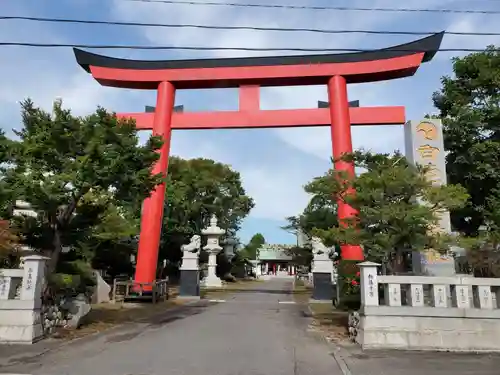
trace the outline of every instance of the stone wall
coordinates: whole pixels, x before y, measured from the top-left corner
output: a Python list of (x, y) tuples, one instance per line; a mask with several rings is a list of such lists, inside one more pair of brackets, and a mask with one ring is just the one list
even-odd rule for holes
[(359, 321), (357, 325), (355, 339), (363, 348), (468, 351), (491, 351), (500, 352), (500, 279), (476, 278), (468, 276), (442, 277), (407, 276), (378, 276), (377, 264), (369, 262), (360, 263), (361, 273), (361, 296), (362, 304), (359, 313)]
[(42, 313), (42, 299), (41, 299), (43, 284), (46, 258), (38, 255), (22, 256), (23, 269), (0, 269), (0, 343), (23, 343), (30, 344), (38, 340), (44, 336)]

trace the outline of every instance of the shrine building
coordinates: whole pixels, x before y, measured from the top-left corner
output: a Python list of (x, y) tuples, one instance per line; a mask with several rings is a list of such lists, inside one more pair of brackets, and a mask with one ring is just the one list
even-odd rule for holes
[(292, 248), (294, 245), (279, 245), (263, 244), (258, 250), (256, 265), (257, 275), (277, 275), (282, 274), (295, 275), (295, 266), (293, 263), (293, 257), (287, 250)]

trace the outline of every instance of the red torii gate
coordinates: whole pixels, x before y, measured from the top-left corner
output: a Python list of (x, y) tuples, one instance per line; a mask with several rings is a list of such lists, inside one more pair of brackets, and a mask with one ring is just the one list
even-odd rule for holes
[[(103, 85), (121, 88), (157, 90), (157, 101), (154, 113), (129, 113), (117, 114), (122, 118), (135, 118), (138, 129), (152, 129), (154, 135), (163, 137), (164, 143), (160, 151), (160, 158), (152, 173), (167, 173), (172, 129), (216, 129), (331, 126), (333, 156), (338, 159), (342, 154), (352, 152), (351, 125), (405, 124), (405, 107), (385, 107), (349, 108), (346, 84), (380, 81), (411, 76), (416, 72), (421, 63), (430, 61), (439, 49), (444, 31), (413, 42), (380, 50), (357, 53), (210, 59), (151, 61), (127, 60), (108, 57), (74, 49), (77, 63)], [(137, 283), (149, 283), (155, 279), (166, 186), (161, 183), (144, 202), (135, 278)], [(260, 87), (268, 86), (317, 85), (326, 84), (328, 88), (329, 108), (282, 110), (260, 110)], [(225, 88), (239, 87), (239, 110), (200, 113), (173, 112), (175, 89)], [(344, 245), (341, 250), (342, 259), (363, 260), (363, 253), (358, 245)], [(339, 201), (338, 216), (340, 223), (356, 213), (353, 209)], [(354, 174), (354, 167), (351, 163), (337, 161), (334, 168)]]

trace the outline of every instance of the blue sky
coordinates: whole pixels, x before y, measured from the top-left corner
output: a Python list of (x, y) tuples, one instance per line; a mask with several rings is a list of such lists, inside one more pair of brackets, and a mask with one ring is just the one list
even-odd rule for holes
[[(331, 143), (328, 128), (303, 128), (295, 129), (239, 130), (173, 132), (172, 153), (184, 157), (207, 157), (229, 164), (241, 173), (245, 189), (256, 200), (256, 207), (245, 221), (240, 236), (244, 243), (256, 232), (262, 232), (269, 243), (294, 243), (294, 237), (281, 230), (285, 217), (299, 213), (309, 201), (302, 186), (316, 176), (323, 174), (330, 167)], [(37, 0), (3, 0), (0, 15), (44, 16), (124, 21), (221, 25), (248, 25), (252, 26), (425, 31), (454, 31), (477, 32), (495, 31), (494, 15), (312, 11), (180, 5), (148, 4), (118, 0), (74, 0), (70, 2), (41, 2)], [(91, 113), (98, 104), (118, 112), (142, 111), (146, 104), (155, 105), (155, 93), (101, 87), (75, 63), (71, 49), (47, 49), (0, 47), (0, 90), (1, 126), (7, 130), (20, 127), (19, 101), (29, 96), (39, 105), (49, 109), (54, 98), (58, 97), (77, 114)], [(344, 35), (338, 36), (325, 34), (179, 29), (53, 24), (17, 21), (0, 21), (0, 41), (60, 43), (267, 47), (356, 48), (379, 48), (406, 42), (418, 38), (414, 36)], [(442, 52), (431, 62), (422, 66), (414, 77), (383, 83), (349, 86), (349, 99), (359, 99), (362, 105), (404, 105), (407, 109), (407, 119), (419, 120), (425, 113), (433, 112), (431, 95), (440, 86), (440, 77), (451, 72), (451, 54)], [(327, 100), (325, 87), (309, 86), (288, 88), (267, 88), (262, 90), (262, 109), (314, 108), (318, 100)], [(177, 92), (176, 101), (190, 111), (237, 109), (237, 94), (235, 90), (191, 90)], [(353, 146), (382, 152), (404, 149), (402, 127), (378, 127), (353, 128)], [(233, 51), (159, 51), (99, 50), (101, 54), (132, 59), (168, 59), (247, 56), (253, 53)], [(406, 0), (404, 7), (500, 10), (500, 2), (484, 1)], [(460, 37), (446, 36), (442, 48), (480, 48), (500, 42), (499, 37)], [(397, 1), (340, 0), (334, 3), (339, 6), (397, 7), (403, 4)], [(302, 0), (299, 5), (332, 5), (332, 1)], [(274, 0), (273, 3), (294, 3), (290, 0)]]

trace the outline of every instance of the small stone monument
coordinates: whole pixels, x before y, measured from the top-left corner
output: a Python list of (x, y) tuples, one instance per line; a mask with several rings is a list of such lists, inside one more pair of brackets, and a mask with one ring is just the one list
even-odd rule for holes
[(79, 328), (84, 322), (90, 312), (92, 308), (91, 304), (89, 303), (88, 299), (85, 295), (81, 293), (74, 297), (68, 299), (64, 301), (60, 306), (69, 313), (68, 316), (67, 326), (74, 328)]
[(182, 245), (181, 249), (183, 253), (182, 262), (180, 269), (180, 275), (179, 298), (188, 299), (200, 299), (199, 276), (199, 253), (201, 249), (201, 237), (198, 235), (193, 235), (190, 240), (190, 244)]
[(94, 291), (92, 295), (92, 304), (106, 303), (110, 302), (110, 298), (111, 286), (103, 279), (101, 270), (95, 270), (93, 271), (96, 283), (94, 287)]
[(208, 270), (206, 278), (203, 281), (205, 287), (213, 288), (222, 287), (221, 279), (216, 276), (217, 254), (223, 249), (219, 244), (219, 239), (226, 231), (217, 226), (217, 219), (215, 215), (213, 215), (210, 220), (210, 226), (202, 230), (202, 234), (207, 236), (207, 245), (203, 249), (209, 253), (208, 266)]
[(312, 300), (319, 302), (319, 301), (332, 302), (333, 296), (332, 276), (334, 269), (332, 260), (329, 258), (333, 248), (326, 247), (318, 237), (312, 237), (311, 242), (313, 257), (312, 267), (313, 281), (313, 287)]

